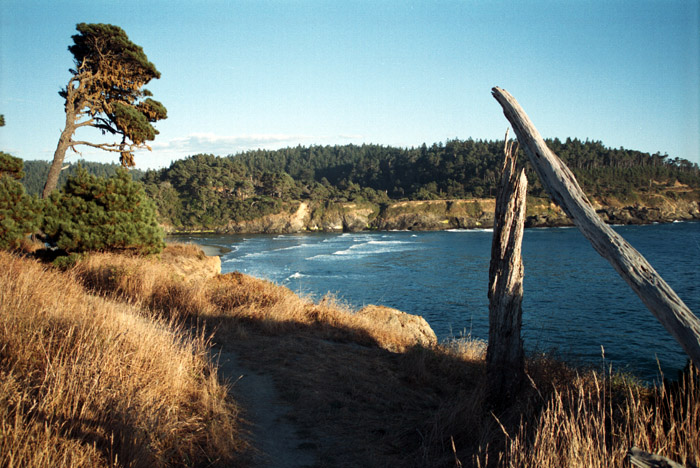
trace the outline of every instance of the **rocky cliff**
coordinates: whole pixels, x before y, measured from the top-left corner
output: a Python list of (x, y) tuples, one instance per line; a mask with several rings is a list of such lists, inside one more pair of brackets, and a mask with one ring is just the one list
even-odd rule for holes
[[(381, 206), (366, 202), (345, 202), (341, 203), (310, 201), (297, 202), (290, 210), (247, 221), (229, 221), (213, 231), (223, 233), (284, 233), (307, 232), (355, 232), (365, 230), (435, 230), (493, 228), (495, 199), (469, 199), (458, 200), (401, 201)], [(611, 197), (591, 200), (595, 209), (604, 221), (611, 224), (644, 224), (682, 220), (700, 220), (700, 203), (696, 200), (682, 199), (656, 194), (635, 196), (634, 202), (623, 202)], [(572, 222), (559, 207), (545, 199), (528, 199), (526, 227), (542, 227), (571, 226)]]

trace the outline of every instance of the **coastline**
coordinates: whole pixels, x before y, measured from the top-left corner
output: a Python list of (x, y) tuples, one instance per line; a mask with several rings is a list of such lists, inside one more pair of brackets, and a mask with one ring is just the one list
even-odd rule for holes
[(167, 235), (165, 240), (167, 244), (175, 242), (182, 242), (191, 244), (195, 245), (201, 249), (207, 257), (220, 257), (231, 251), (231, 249), (226, 247), (214, 244), (209, 244), (198, 242), (196, 242), (191, 239), (183, 239), (179, 237), (183, 235), (187, 235), (187, 233), (175, 233)]
[[(347, 202), (328, 205), (316, 202), (302, 201), (286, 210), (251, 219), (235, 220), (222, 218), (216, 225), (183, 227), (163, 226), (170, 235), (192, 236), (211, 234), (281, 234), (323, 232), (347, 232), (407, 230), (414, 231), (440, 231), (452, 229), (484, 229), (493, 227), (495, 204), (495, 199), (475, 199), (445, 200), (402, 201), (380, 206), (367, 203)], [(645, 200), (631, 206), (612, 199), (594, 203), (597, 214), (606, 224), (635, 225), (700, 220), (700, 201), (690, 200), (664, 200)], [(573, 222), (560, 208), (547, 200), (532, 200), (528, 206), (525, 227), (553, 227), (572, 226)]]
[[(362, 229), (328, 229), (274, 230), (258, 229), (244, 230), (212, 229), (207, 231), (200, 229), (187, 230), (183, 229), (166, 231), (166, 238), (180, 239), (184, 242), (196, 244), (202, 248), (207, 256), (220, 256), (232, 251), (225, 247), (213, 244), (204, 244), (192, 240), (192, 236), (211, 234), (212, 235), (241, 234), (296, 234), (358, 232), (388, 232), (409, 231), (416, 232), (489, 230), (493, 229), (492, 223), (479, 226), (446, 226), (425, 228), (417, 226), (403, 226), (395, 228), (386, 227), (382, 229), (374, 227), (366, 227)], [(531, 218), (526, 220), (525, 229), (564, 228), (575, 228), (575, 224), (567, 218), (560, 219), (556, 221), (548, 220), (544, 222), (537, 222)], [(700, 218), (683, 218), (679, 217), (652, 221), (632, 222), (606, 221), (606, 224), (613, 226), (669, 224), (683, 222), (700, 222)]]

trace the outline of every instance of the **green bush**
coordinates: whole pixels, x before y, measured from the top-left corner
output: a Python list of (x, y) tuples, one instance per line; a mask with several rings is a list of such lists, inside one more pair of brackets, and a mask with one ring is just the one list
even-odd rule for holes
[(42, 209), (42, 202), (34, 196), (29, 196), (25, 193), (24, 188), (18, 180), (23, 177), (23, 164), (22, 160), (0, 151), (0, 249), (17, 249), (24, 237), (37, 231), (41, 223)]
[(156, 222), (155, 209), (151, 201), (147, 198), (141, 185), (131, 180), (129, 173), (124, 169), (118, 170), (114, 176), (108, 178), (98, 177), (88, 174), (85, 169), (79, 168), (75, 175), (69, 178), (61, 191), (53, 193), (48, 201), (45, 211), (43, 230), (50, 243), (67, 252), (118, 250), (133, 250), (142, 254), (159, 253), (164, 247), (163, 232)]

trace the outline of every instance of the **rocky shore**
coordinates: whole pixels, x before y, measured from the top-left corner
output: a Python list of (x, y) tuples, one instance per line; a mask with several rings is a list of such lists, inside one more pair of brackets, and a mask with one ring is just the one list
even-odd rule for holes
[[(298, 202), (295, 209), (251, 220), (239, 221), (228, 220), (220, 226), (205, 231), (219, 233), (265, 233), (274, 234), (308, 232), (355, 232), (367, 230), (405, 230), (428, 231), (454, 229), (485, 229), (493, 227), (495, 199), (402, 201), (384, 205), (361, 202), (328, 203), (324, 202)], [(623, 203), (611, 198), (592, 201), (600, 217), (608, 224), (645, 224), (681, 221), (700, 220), (700, 202), (693, 200), (677, 200), (657, 195), (631, 203)], [(569, 226), (574, 225), (560, 208), (547, 200), (536, 199), (528, 202), (526, 227), (550, 227)], [(190, 230), (166, 229), (169, 233), (202, 232), (202, 229)]]

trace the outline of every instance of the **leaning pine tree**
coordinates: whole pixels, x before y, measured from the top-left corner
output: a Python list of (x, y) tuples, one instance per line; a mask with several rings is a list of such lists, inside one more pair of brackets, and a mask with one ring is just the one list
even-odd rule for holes
[(76, 174), (68, 179), (63, 189), (52, 193), (46, 205), (42, 229), (48, 242), (67, 252), (127, 250), (143, 254), (159, 253), (165, 245), (163, 240), (164, 234), (157, 222), (154, 205), (147, 197), (141, 184), (133, 181), (126, 169), (119, 169), (115, 175), (109, 178), (98, 177), (90, 174), (79, 166)]
[[(158, 132), (151, 124), (167, 117), (167, 110), (161, 103), (150, 98), (152, 94), (144, 87), (151, 79), (160, 77), (160, 73), (148, 59), (141, 47), (131, 42), (124, 31), (119, 27), (107, 24), (81, 24), (76, 25), (79, 34), (72, 36), (74, 44), (68, 47), (74, 58), (75, 68), (69, 71), (73, 74), (66, 87), (58, 93), (65, 98), (66, 122), (58, 143), (42, 195), (46, 199), (55, 188), (68, 147), (76, 151), (76, 146), (83, 145), (119, 153), (121, 164), (128, 168), (134, 165), (133, 151), (142, 148), (150, 149), (145, 142), (154, 140)], [(120, 139), (112, 144), (73, 140), (76, 130), (83, 127), (95, 128)]]

